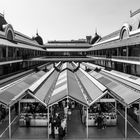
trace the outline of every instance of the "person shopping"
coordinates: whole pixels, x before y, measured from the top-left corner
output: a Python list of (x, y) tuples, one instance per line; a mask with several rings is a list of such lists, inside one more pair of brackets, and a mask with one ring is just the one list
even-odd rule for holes
[(63, 140), (64, 136), (64, 131), (61, 125), (60, 125), (58, 129), (58, 138), (59, 140)]

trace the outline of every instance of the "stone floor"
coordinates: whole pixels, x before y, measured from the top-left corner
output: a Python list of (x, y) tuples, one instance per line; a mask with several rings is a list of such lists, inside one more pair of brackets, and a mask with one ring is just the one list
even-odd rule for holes
[[(108, 127), (104, 129), (97, 129), (97, 127), (90, 127), (88, 128), (89, 132), (89, 140), (124, 140), (124, 120), (122, 116), (118, 114), (118, 122), (117, 126), (112, 127)], [(18, 139), (25, 140), (29, 140), (27, 139), (33, 140), (37, 139), (39, 140), (43, 140), (48, 138), (48, 131), (47, 127), (28, 127), (30, 128), (23, 127), (19, 127), (18, 123), (15, 122), (12, 128), (12, 139), (15, 140), (20, 140)], [(67, 133), (64, 139), (67, 140), (87, 140), (86, 129), (85, 125), (81, 123), (80, 111), (78, 110), (73, 110), (70, 118), (68, 121), (68, 128)], [(134, 131), (132, 127), (128, 124), (128, 140), (131, 140), (140, 139), (140, 136)], [(1, 139), (5, 139), (6, 140), (8, 137), (8, 130)], [(137, 123), (133, 123), (133, 125), (138, 125)], [(57, 140), (57, 135), (56, 138)], [(129, 119), (131, 119), (130, 117)], [(51, 140), (51, 137), (50, 138)]]

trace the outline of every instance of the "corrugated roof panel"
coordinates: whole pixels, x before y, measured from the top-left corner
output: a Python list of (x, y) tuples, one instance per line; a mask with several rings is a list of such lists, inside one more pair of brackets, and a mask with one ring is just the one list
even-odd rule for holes
[(6, 89), (1, 93), (0, 94), (0, 102), (5, 102), (6, 105), (11, 104), (29, 88), (29, 86), (33, 84), (33, 82), (40, 78), (40, 77), (43, 73), (44, 72), (39, 72), (39, 74), (33, 74), (33, 75), (28, 77), (24, 80), (23, 81), (12, 86)]
[(48, 77), (48, 78), (42, 86), (34, 93), (37, 98), (39, 98), (39, 99), (47, 104), (50, 97), (49, 98), (51, 91), (50, 90), (53, 85), (59, 74), (59, 72), (55, 71)]
[(102, 77), (102, 75), (94, 71), (90, 71), (92, 72), (89, 72), (89, 74), (97, 79)]
[[(123, 84), (120, 84), (122, 83), (117, 81), (119, 80), (113, 80), (113, 79), (108, 77), (101, 74), (103, 72), (99, 72), (100, 76), (101, 75), (103, 76), (99, 78), (94, 77), (98, 80), (110, 90), (122, 99), (123, 99), (126, 104), (128, 105), (134, 102), (135, 102), (135, 101), (140, 99), (140, 93), (139, 93), (134, 90), (133, 90), (129, 87)], [(94, 76), (93, 74), (92, 76)]]
[(10, 101), (16, 96), (14, 94), (8, 91), (6, 91), (0, 94), (0, 102), (5, 103), (3, 104), (9, 105)]
[[(49, 101), (49, 105), (54, 104), (52, 103), (58, 102), (58, 101), (63, 99), (64, 97), (68, 96), (68, 92), (67, 77), (67, 69), (65, 69), (65, 70), (61, 72), (58, 78), (54, 89), (52, 93)], [(63, 84), (56, 84), (59, 82), (61, 82), (59, 81), (64, 79), (65, 81), (61, 83)]]
[(104, 95), (104, 91), (103, 93), (102, 90), (99, 89), (90, 79), (79, 70), (76, 72), (78, 77), (83, 85), (85, 89), (91, 98), (92, 99), (92, 103), (93, 103), (98, 99), (100, 99), (98, 98)]
[(110, 83), (112, 82), (108, 79), (102, 76), (103, 77), (98, 78), (98, 81), (102, 83), (104, 84), (102, 85), (106, 85), (105, 86)]
[(68, 92), (69, 96), (82, 103), (85, 105), (89, 105), (88, 104), (82, 92), (82, 90), (81, 90), (79, 85), (74, 74), (75, 73), (73, 73), (70, 71), (68, 71)]

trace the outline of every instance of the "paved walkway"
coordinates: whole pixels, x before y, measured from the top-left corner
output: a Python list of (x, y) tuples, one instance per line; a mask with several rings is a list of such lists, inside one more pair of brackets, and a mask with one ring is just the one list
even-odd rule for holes
[[(97, 127), (89, 127), (89, 140), (111, 140), (124, 140), (124, 120), (122, 116), (120, 115), (118, 115), (118, 122), (117, 126), (112, 127), (108, 127), (105, 129), (97, 129)], [(15, 140), (20, 140), (18, 139), (27, 140), (29, 139), (32, 140), (34, 139), (43, 140), (48, 138), (48, 131), (47, 127), (30, 127), (28, 128), (24, 127), (20, 127), (18, 126), (18, 122), (15, 122), (12, 128), (14, 128), (12, 132), (12, 139)], [(75, 140), (73, 139), (80, 140), (87, 140), (86, 137), (86, 129), (85, 125), (81, 123), (80, 111), (78, 110), (73, 110), (70, 118), (68, 121), (68, 132), (65, 137), (64, 139), (69, 140)], [(128, 140), (131, 140), (140, 139), (140, 137), (134, 129), (128, 124)], [(134, 120), (130, 117), (127, 118), (130, 122)], [(137, 127), (140, 127), (136, 122), (133, 122), (133, 125), (137, 125)], [(8, 134), (7, 132), (7, 136), (6, 136), (1, 139), (8, 138)], [(122, 112), (121, 112), (122, 114), (124, 113)], [(57, 140), (57, 137), (56, 138)]]

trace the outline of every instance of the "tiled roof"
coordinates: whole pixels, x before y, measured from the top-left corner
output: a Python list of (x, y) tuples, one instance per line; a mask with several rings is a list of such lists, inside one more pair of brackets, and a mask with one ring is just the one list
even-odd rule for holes
[(16, 47), (20, 48), (29, 49), (36, 50), (45, 51), (45, 50), (39, 47), (33, 46), (34, 45), (29, 45), (21, 43), (13, 43), (5, 39), (0, 38), (0, 46), (4, 45), (5, 46)]
[(39, 46), (39, 45), (36, 41), (31, 38), (30, 38), (25, 35), (23, 35), (23, 34), (16, 31), (15, 32), (15, 38), (16, 40), (21, 42), (28, 43), (30, 44)]
[(99, 42), (100, 42), (110, 39), (119, 35), (120, 31), (121, 30), (118, 30), (110, 34), (103, 37), (102, 38)]
[(88, 50), (98, 50), (112, 48), (126, 46), (135, 45), (140, 44), (140, 34), (133, 36), (126, 39), (121, 40), (117, 40), (105, 43), (97, 45), (95, 45), (91, 48)]

